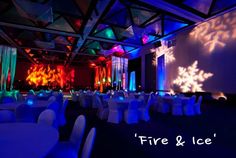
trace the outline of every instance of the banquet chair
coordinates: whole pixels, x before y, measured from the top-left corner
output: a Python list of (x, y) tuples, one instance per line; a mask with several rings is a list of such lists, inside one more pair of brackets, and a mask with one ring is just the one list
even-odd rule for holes
[(124, 119), (127, 124), (138, 123), (138, 101), (136, 100), (132, 100), (129, 104), (128, 108), (129, 109), (125, 110), (124, 115)]
[(49, 103), (47, 107), (47, 109), (50, 109), (54, 111), (56, 115), (56, 126), (60, 125), (59, 124), (58, 119), (60, 114), (58, 113), (60, 113), (60, 109), (61, 107), (59, 103), (57, 102), (55, 97), (53, 96), (48, 99), (52, 101), (49, 101)]
[(0, 123), (15, 122), (15, 113), (9, 110), (1, 110), (0, 113)]
[(147, 103), (145, 99), (145, 96), (141, 94), (138, 98), (138, 108), (145, 107)]
[(149, 121), (150, 117), (149, 112), (150, 106), (152, 105), (154, 97), (153, 99), (153, 93), (150, 93), (147, 104), (145, 105), (147, 106), (142, 106), (138, 108), (138, 116), (139, 120)]
[(65, 99), (63, 103), (63, 104), (59, 110), (59, 114), (57, 119), (58, 121), (58, 125), (61, 126), (65, 125), (66, 123), (65, 113), (67, 105), (68, 105), (68, 99)]
[(80, 106), (84, 108), (88, 108), (89, 107), (89, 103), (86, 99), (86, 97), (84, 93), (81, 93), (79, 96), (79, 100)]
[(192, 116), (195, 115), (194, 110), (194, 106), (196, 98), (196, 96), (194, 95), (188, 100), (186, 105), (183, 105), (184, 115), (188, 116)]
[(19, 122), (36, 122), (36, 119), (33, 113), (33, 109), (28, 105), (26, 104), (23, 104), (19, 105), (16, 109), (15, 113), (16, 117), (16, 121)]
[(38, 118), (38, 124), (46, 125), (54, 127), (56, 127), (56, 115), (54, 111), (49, 109), (47, 109), (42, 112), (40, 114)]
[(54, 97), (56, 97), (56, 100), (62, 107), (63, 103), (63, 93), (56, 93), (58, 94)]
[(121, 108), (119, 107), (114, 99), (110, 99), (108, 102), (109, 109), (108, 122), (112, 123), (116, 123), (117, 124), (121, 122), (122, 120), (122, 116), (123, 118)]
[(80, 94), (74, 93), (70, 94), (72, 95), (72, 102), (77, 102), (78, 100), (78, 95)]
[(90, 158), (92, 150), (96, 135), (96, 128), (92, 128), (86, 138), (85, 143), (82, 150), (81, 158)]
[(194, 105), (194, 113), (198, 115), (202, 114), (201, 113), (201, 107), (200, 109), (202, 101), (202, 96), (199, 96), (198, 100), (197, 101)]
[(128, 98), (131, 99), (135, 99), (135, 97), (134, 93), (129, 93)]
[(58, 102), (56, 101), (53, 101), (49, 102), (49, 103), (47, 107), (47, 109), (51, 109), (52, 110), (57, 114), (59, 112), (60, 106)]
[(115, 98), (123, 97), (124, 99), (125, 96), (123, 91), (115, 91), (113, 97), (113, 98), (117, 99)]
[(160, 96), (158, 96), (158, 104), (157, 111), (161, 113), (166, 114), (170, 112), (171, 111), (171, 107), (170, 103), (166, 100), (164, 100), (166, 99)]
[(83, 115), (79, 115), (81, 116), (78, 116), (74, 124), (70, 137), (69, 141), (59, 142), (56, 145), (47, 156), (47, 158), (76, 158), (78, 157), (78, 153), (80, 149), (81, 144), (83, 137), (85, 131), (86, 121), (85, 117)]
[[(95, 93), (92, 98), (92, 108), (98, 108), (99, 104), (98, 106), (99, 102), (99, 98), (100, 99), (97, 93)], [(101, 102), (101, 101), (100, 100), (100, 102)]]
[(98, 104), (98, 108), (97, 115), (99, 119), (103, 120), (107, 120), (108, 119), (109, 109), (109, 108), (104, 106), (104, 104), (102, 104), (102, 102), (100, 98), (99, 97), (97, 98)]
[(171, 111), (172, 109), (172, 115), (177, 116), (182, 116), (183, 114), (183, 109), (182, 102), (180, 97), (175, 97), (173, 101), (172, 107)]
[(51, 102), (52, 102), (56, 101), (56, 97), (54, 96), (50, 96), (52, 97), (49, 97), (48, 101)]

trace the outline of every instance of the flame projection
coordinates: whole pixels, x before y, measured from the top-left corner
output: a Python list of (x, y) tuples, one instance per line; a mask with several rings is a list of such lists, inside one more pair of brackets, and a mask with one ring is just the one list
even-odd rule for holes
[(99, 91), (102, 92), (103, 92), (105, 86), (106, 87), (111, 85), (111, 61), (105, 61), (105, 63), (103, 64), (97, 65), (95, 68), (95, 81), (94, 86), (95, 88), (99, 88)]
[(199, 91), (197, 92), (204, 91), (202, 88), (203, 84), (202, 83), (209, 78), (213, 76), (213, 74), (211, 73), (206, 73), (202, 70), (200, 70), (197, 68), (198, 64), (198, 61), (194, 61), (192, 65), (187, 67), (187, 68), (182, 67), (178, 67), (178, 77), (173, 81), (173, 85), (174, 84), (178, 85), (180, 89), (184, 92), (194, 92)]
[(39, 64), (41, 65), (35, 65), (31, 66), (29, 70), (27, 72), (28, 77), (27, 75), (26, 81), (30, 84), (28, 85), (33, 85), (37, 87), (40, 86), (49, 86), (56, 87), (58, 86), (62, 88), (64, 87), (69, 88), (73, 85), (74, 81), (74, 76), (75, 72), (74, 69), (67, 68), (63, 68), (65, 67), (59, 65), (54, 67), (50, 65), (45, 65)]
[(212, 19), (197, 26), (191, 31), (190, 36), (192, 38), (195, 40), (200, 41), (207, 51), (207, 53), (211, 53), (217, 48), (222, 48), (226, 46), (227, 41), (231, 40), (236, 39), (236, 20), (235, 15), (236, 17), (236, 11), (228, 13), (227, 13), (222, 16)]
[(168, 41), (166, 41), (162, 40), (161, 42), (161, 46), (159, 47), (150, 49), (151, 52), (154, 52), (154, 56), (152, 61), (152, 65), (155, 66), (157, 65), (157, 58), (163, 55), (164, 53), (165, 55), (165, 63), (166, 65), (171, 63), (175, 61), (175, 57), (173, 53), (174, 47), (175, 46), (168, 47)]

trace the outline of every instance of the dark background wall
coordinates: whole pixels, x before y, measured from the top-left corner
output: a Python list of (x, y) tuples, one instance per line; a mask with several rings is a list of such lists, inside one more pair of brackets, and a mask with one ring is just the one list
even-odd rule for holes
[(135, 75), (136, 79), (136, 88), (138, 91), (140, 84), (141, 86), (141, 58), (139, 57), (140, 58), (136, 58), (132, 60), (129, 60), (128, 65), (128, 76), (130, 81), (130, 73), (133, 71), (135, 71), (136, 77)]
[[(146, 54), (145, 57), (145, 90), (148, 91), (155, 91), (156, 89), (156, 68), (157, 67), (153, 66), (152, 62), (154, 55), (153, 53), (148, 53), (150, 54)], [(147, 51), (149, 51), (148, 49)]]

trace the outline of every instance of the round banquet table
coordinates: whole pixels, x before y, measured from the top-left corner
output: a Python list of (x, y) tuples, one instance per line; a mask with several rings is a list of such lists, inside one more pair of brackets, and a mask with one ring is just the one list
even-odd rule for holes
[(4, 123), (0, 124), (0, 157), (3, 158), (41, 158), (45, 157), (54, 146), (57, 142), (59, 137), (58, 131), (54, 128), (49, 126), (41, 125), (33, 123)]
[[(12, 111), (16, 110), (17, 107), (22, 104), (26, 104), (26, 102), (24, 101), (20, 101), (22, 102), (16, 102), (10, 103), (0, 104), (0, 110), (14, 110)], [(40, 100), (36, 100), (34, 104), (33, 105), (29, 105), (30, 107), (35, 108), (46, 108), (48, 106), (49, 102), (49, 101)]]

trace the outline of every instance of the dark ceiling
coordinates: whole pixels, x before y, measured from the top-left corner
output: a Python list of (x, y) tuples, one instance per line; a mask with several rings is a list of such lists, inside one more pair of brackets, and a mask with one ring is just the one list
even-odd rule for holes
[(75, 65), (88, 63), (87, 60), (94, 60), (100, 56), (109, 56), (113, 54), (124, 56), (132, 51), (149, 43), (154, 42), (168, 35), (194, 24), (205, 20), (220, 13), (236, 6), (236, 0), (230, 0), (175, 0), (0, 0), (0, 44), (5, 45), (10, 45), (18, 48), (19, 52), (18, 61), (30, 61), (34, 63), (69, 64)]

